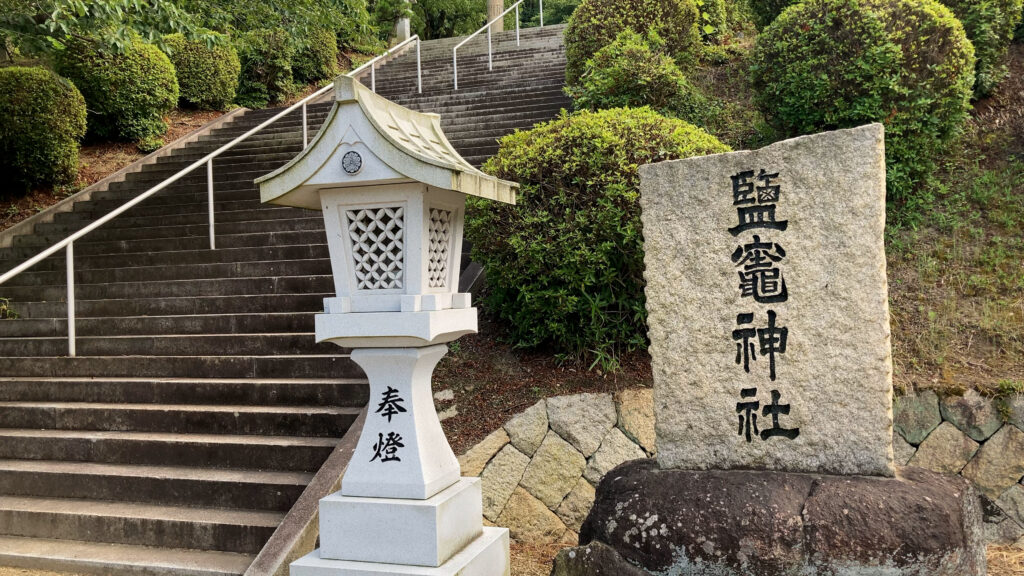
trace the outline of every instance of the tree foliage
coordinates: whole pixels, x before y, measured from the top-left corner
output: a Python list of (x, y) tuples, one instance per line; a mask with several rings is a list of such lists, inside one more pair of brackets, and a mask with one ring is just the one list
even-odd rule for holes
[(172, 0), (0, 0), (0, 32), (14, 39), (17, 44), (31, 51), (61, 50), (71, 41), (87, 41), (119, 53), (129, 50), (136, 37), (164, 48), (163, 35), (170, 33), (185, 33), (191, 37), (197, 34), (195, 19)]
[(419, 0), (412, 5), (413, 15), (412, 23), (415, 33), (425, 40), (467, 35), (477, 30), (486, 22), (486, 3), (479, 0)]

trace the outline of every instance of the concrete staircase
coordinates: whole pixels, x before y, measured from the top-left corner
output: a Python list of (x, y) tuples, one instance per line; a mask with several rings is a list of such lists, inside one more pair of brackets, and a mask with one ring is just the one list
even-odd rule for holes
[[(0, 566), (62, 570), (76, 573), (216, 576), (243, 574), (369, 400), (364, 378), (343, 349), (313, 342), (313, 315), (334, 291), (321, 213), (261, 205), (253, 179), (281, 166), (301, 150), (300, 116), (293, 113), (215, 161), (217, 250), (209, 251), (205, 169), (196, 171), (75, 244), (78, 357), (68, 358), (63, 251), (0, 287), (20, 318), (0, 321)], [(377, 71), (378, 92), (418, 110), (439, 112), (456, 148), (477, 164), (496, 151), (496, 137), (553, 117), (566, 102), (560, 91), (564, 66), (559, 27), (523, 31), (521, 48), (501, 34), (493, 72), (486, 72), (486, 54), (469, 47), (460, 59), (460, 92), (451, 93), (450, 40), (423, 44), (424, 92), (415, 95), (415, 52), (400, 57)], [(75, 206), (0, 249), (0, 270), (8, 270), (269, 118), (277, 110), (249, 111)], [(327, 102), (308, 107), (313, 136), (331, 108)]]

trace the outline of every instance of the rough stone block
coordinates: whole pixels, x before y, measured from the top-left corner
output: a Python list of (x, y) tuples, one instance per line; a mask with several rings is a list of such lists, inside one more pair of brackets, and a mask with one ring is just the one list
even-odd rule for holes
[(483, 507), (483, 513), (486, 518), (493, 521), (499, 516), (509, 498), (519, 483), (530, 461), (529, 457), (521, 453), (513, 445), (506, 445), (491, 461), (481, 474)]
[(648, 454), (653, 456), (656, 452), (656, 441), (653, 402), (653, 389), (646, 388), (642, 389), (627, 390), (617, 393), (615, 398), (618, 411), (618, 425), (627, 436), (642, 447)]
[(940, 403), (940, 410), (944, 420), (952, 423), (959, 429), (976, 441), (983, 442), (998, 430), (1004, 423), (993, 399), (983, 397), (974, 390), (968, 390), (963, 397), (944, 397)]
[(559, 541), (566, 531), (566, 526), (546, 505), (521, 487), (517, 487), (496, 523), (508, 528), (513, 538), (520, 541), (535, 543), (554, 543)]
[(626, 461), (646, 458), (644, 451), (617, 428), (612, 428), (606, 435), (600, 447), (590, 458), (584, 472), (584, 478), (595, 485), (602, 479), (607, 472)]
[(663, 162), (640, 167), (646, 291), (654, 385), (658, 459), (663, 467), (686, 469), (756, 469), (892, 476), (892, 370), (884, 241), (885, 211), (884, 129), (878, 124), (785, 140), (761, 149)]
[(513, 446), (526, 455), (532, 457), (540, 445), (548, 431), (548, 423), (546, 402), (542, 400), (531, 407), (514, 417), (505, 424), (504, 428), (507, 433)]
[(893, 576), (982, 576), (986, 571), (978, 497), (966, 480), (917, 468), (901, 469), (897, 477), (834, 476), (755, 471), (692, 471), (660, 469), (654, 460), (628, 462), (607, 475), (598, 488), (595, 504), (580, 533), (580, 545), (600, 541), (612, 547), (625, 562), (652, 573), (697, 576), (804, 576), (810, 574)]
[(1024, 395), (1017, 395), (1006, 400), (1009, 410), (1009, 423), (1024, 431)]
[(942, 421), (938, 397), (934, 391), (927, 390), (913, 394), (909, 394), (896, 398), (894, 405), (894, 426), (907, 442), (915, 446), (919, 445)]
[(917, 451), (909, 461), (910, 465), (920, 467), (947, 474), (958, 474), (971, 459), (978, 450), (979, 444), (970, 438), (950, 422), (944, 422), (923, 441)]
[(907, 464), (914, 455), (916, 451), (916, 448), (907, 442), (899, 433), (894, 430), (893, 438), (894, 458), (895, 464), (898, 466), (906, 466)]
[(556, 513), (569, 529), (578, 532), (582, 525), (593, 504), (596, 492), (593, 486), (586, 479), (581, 478), (573, 489), (565, 498), (556, 511)]
[(479, 476), (482, 472), (489, 461), (509, 442), (509, 438), (506, 432), (502, 429), (498, 429), (468, 451), (463, 455), (458, 458), (461, 469), (461, 476)]
[(553, 569), (550, 576), (650, 576), (649, 573), (634, 566), (627, 562), (613, 548), (599, 541), (595, 541), (583, 546), (565, 549), (559, 552), (553, 563)]
[(590, 457), (598, 448), (607, 431), (615, 425), (617, 416), (613, 398), (610, 394), (578, 394), (547, 399), (548, 420), (550, 428), (571, 444), (586, 457)]
[(1024, 475), (1024, 432), (1014, 426), (1004, 426), (987, 441), (962, 471), (963, 476), (973, 481), (985, 495), (994, 500), (998, 499), (1003, 492), (1013, 485), (1019, 482)]
[(1003, 512), (1011, 519), (1017, 522), (1019, 525), (1024, 526), (1024, 485), (1016, 484), (1005, 491), (995, 502)]
[(558, 507), (564, 498), (572, 489), (582, 475), (586, 465), (586, 459), (571, 445), (553, 432), (549, 432), (527, 468), (520, 485), (540, 500), (552, 510)]

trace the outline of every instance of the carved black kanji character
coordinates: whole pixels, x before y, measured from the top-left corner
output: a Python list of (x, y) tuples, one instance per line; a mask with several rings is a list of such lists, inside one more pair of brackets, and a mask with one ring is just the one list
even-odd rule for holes
[(738, 266), (742, 266), (743, 270), (738, 272), (740, 280), (740, 288), (742, 297), (751, 297), (759, 303), (778, 303), (788, 300), (788, 291), (781, 270), (774, 266), (784, 258), (787, 252), (778, 243), (762, 242), (758, 235), (753, 235), (753, 242), (737, 247), (732, 256), (732, 261)]
[(382, 433), (378, 433), (379, 438), (377, 443), (373, 447), (375, 453), (370, 462), (380, 459), (381, 462), (402, 461), (397, 455), (398, 448), (404, 448), (402, 436), (393, 432), (389, 432), (386, 439)]
[(759, 432), (762, 440), (766, 440), (772, 437), (781, 437), (792, 440), (799, 436), (800, 428), (794, 428), (791, 429), (783, 428), (779, 425), (779, 415), (788, 415), (790, 412), (790, 404), (779, 404), (781, 393), (777, 390), (771, 390), (771, 403), (764, 406), (762, 415), (771, 418), (772, 426)]
[[(752, 438), (758, 435), (757, 418), (757, 412), (760, 406), (759, 400), (753, 400), (743, 401), (736, 403), (736, 413), (738, 414), (739, 424), (738, 434), (744, 436), (748, 443), (752, 442)], [(757, 392), (757, 388), (750, 388), (746, 389), (742, 389), (740, 393), (741, 399), (745, 399), (756, 398)]]
[(762, 168), (757, 177), (759, 184), (756, 188), (757, 192), (757, 197), (758, 203), (770, 203), (779, 202), (781, 187), (771, 182), (778, 177), (780, 173), (769, 174)]
[[(732, 332), (732, 337), (737, 343), (736, 364), (742, 364), (746, 372), (750, 373), (750, 360), (756, 360), (755, 347), (753, 340), (756, 336), (756, 329), (752, 328), (745, 328), (737, 329)], [(737, 325), (751, 324), (754, 319), (754, 314), (737, 314)]]
[(737, 212), (739, 221), (738, 225), (727, 229), (733, 236), (737, 236), (741, 233), (747, 230), (760, 228), (784, 231), (788, 228), (788, 221), (776, 221), (776, 207), (773, 203), (764, 205), (744, 206), (737, 207)]
[(788, 328), (784, 327), (776, 327), (776, 313), (770, 309), (768, 312), (768, 327), (757, 329), (757, 333), (759, 344), (759, 350), (762, 357), (769, 357), (770, 375), (770, 380), (776, 381), (776, 354), (785, 354), (788, 335)]
[(382, 400), (379, 404), (375, 413), (381, 414), (387, 418), (390, 423), (393, 415), (408, 412), (401, 404), (405, 400), (398, 396), (398, 390), (388, 386), (386, 391), (382, 395)]
[(733, 194), (733, 202), (734, 206), (738, 206), (752, 204), (756, 204), (755, 189), (755, 184), (749, 180), (754, 177), (754, 172), (751, 170), (738, 173), (732, 176), (731, 175)]

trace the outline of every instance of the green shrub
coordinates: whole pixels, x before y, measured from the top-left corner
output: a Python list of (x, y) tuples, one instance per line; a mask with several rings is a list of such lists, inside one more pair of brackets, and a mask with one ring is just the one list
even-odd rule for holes
[(86, 132), (86, 103), (79, 90), (70, 82), (45, 69), (39, 68), (9, 67), (0, 69), (0, 188), (7, 190), (23, 189), (36, 185), (57, 185), (71, 183), (77, 174), (79, 142)]
[(699, 25), (702, 37), (705, 41), (712, 42), (717, 41), (726, 30), (728, 23), (728, 13), (726, 0), (696, 0), (700, 15)]
[(939, 0), (945, 5), (960, 19), (963, 24), (968, 37), (974, 45), (977, 57), (975, 91), (976, 96), (987, 96), (1007, 76), (1007, 67), (1003, 62), (1014, 36), (1015, 29), (1020, 22), (1022, 6), (1022, 0)]
[(973, 81), (974, 53), (961, 24), (946, 7), (930, 0), (807, 0), (786, 10), (760, 35), (753, 56), (752, 73), (757, 102), (768, 118), (785, 135), (800, 135), (882, 121), (886, 128), (887, 170), (890, 198), (908, 200), (916, 184), (930, 175), (935, 155), (959, 130), (968, 113)]
[(755, 25), (762, 30), (771, 24), (785, 9), (800, 0), (749, 0), (750, 8), (753, 15)]
[(306, 40), (306, 44), (296, 55), (293, 64), (294, 75), (297, 80), (304, 83), (314, 83), (333, 78), (338, 74), (338, 50), (337, 35), (332, 31), (321, 28), (312, 29)]
[(165, 37), (165, 43), (170, 51), (169, 56), (176, 70), (180, 89), (180, 99), (189, 105), (202, 109), (224, 110), (234, 101), (241, 71), (240, 61), (236, 50), (228, 42), (227, 37), (221, 36), (221, 43), (211, 46), (204, 42), (188, 40), (181, 33)]
[(57, 72), (70, 79), (85, 97), (89, 113), (88, 126), (89, 133), (97, 137), (136, 141), (151, 140), (166, 133), (167, 127), (163, 117), (178, 103), (179, 89), (174, 68), (167, 56), (155, 46), (144, 43), (140, 38), (133, 38), (123, 54), (100, 50), (88, 41), (73, 41), (56, 56)]
[(506, 322), (512, 342), (521, 347), (549, 346), (556, 352), (601, 362), (607, 368), (622, 351), (646, 347), (642, 236), (640, 220), (638, 166), (648, 163), (728, 151), (727, 147), (705, 132), (685, 122), (661, 116), (648, 108), (577, 112), (502, 138), (499, 152), (485, 164), (485, 171), (521, 184), (516, 206), (480, 201), (471, 201), (466, 233), (473, 246), (473, 259), (484, 265), (489, 288), (484, 300), (488, 309)]
[(652, 29), (667, 41), (666, 50), (684, 66), (696, 58), (700, 48), (699, 13), (694, 0), (583, 0), (570, 19), (564, 34), (565, 39), (567, 63), (566, 70), (567, 84), (572, 85), (577, 83), (585, 70), (586, 62), (599, 50), (614, 40), (620, 32), (628, 28), (645, 35)]
[(238, 92), (237, 101), (240, 105), (252, 108), (260, 108), (283, 100), (296, 91), (293, 75), (292, 63), (295, 53), (295, 49), (287, 33), (283, 28), (257, 30), (239, 35), (237, 46), (241, 63), (241, 76)]
[(664, 42), (653, 30), (646, 39), (629, 28), (619, 34), (614, 41), (598, 51), (588, 62), (579, 84), (566, 90), (574, 100), (575, 108), (595, 110), (612, 108), (649, 106), (659, 113), (683, 119), (699, 125), (704, 125), (708, 115), (709, 103), (697, 89), (689, 83), (672, 58), (663, 52)]

